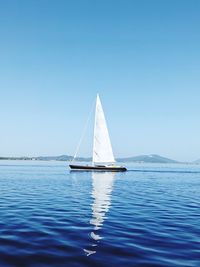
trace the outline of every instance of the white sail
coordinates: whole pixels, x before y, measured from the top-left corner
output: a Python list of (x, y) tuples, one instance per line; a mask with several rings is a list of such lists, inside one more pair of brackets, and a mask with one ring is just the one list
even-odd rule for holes
[(99, 96), (100, 95), (97, 95), (96, 104), (95, 120), (94, 131), (93, 151), (93, 162), (96, 163), (111, 163), (115, 162), (115, 160), (113, 154), (112, 148), (108, 131), (104, 114)]

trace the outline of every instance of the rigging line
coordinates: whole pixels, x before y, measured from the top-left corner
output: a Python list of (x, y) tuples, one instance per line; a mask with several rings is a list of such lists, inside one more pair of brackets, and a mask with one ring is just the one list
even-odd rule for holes
[(96, 99), (95, 99), (92, 106), (91, 110), (86, 121), (85, 126), (84, 125), (83, 131), (78, 144), (75, 152), (74, 156), (71, 161), (72, 162), (74, 161), (78, 153), (83, 139), (85, 135), (86, 131), (87, 130), (89, 121), (94, 107), (94, 105), (96, 101)]

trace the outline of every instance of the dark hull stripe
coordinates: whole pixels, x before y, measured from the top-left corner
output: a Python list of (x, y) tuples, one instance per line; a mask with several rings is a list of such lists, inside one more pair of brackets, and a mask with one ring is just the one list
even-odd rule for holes
[(93, 170), (96, 171), (112, 171), (117, 172), (124, 171), (128, 170), (124, 167), (112, 167), (96, 166), (89, 166), (75, 165), (71, 165), (70, 163), (69, 167), (73, 170), (78, 170), (93, 171)]

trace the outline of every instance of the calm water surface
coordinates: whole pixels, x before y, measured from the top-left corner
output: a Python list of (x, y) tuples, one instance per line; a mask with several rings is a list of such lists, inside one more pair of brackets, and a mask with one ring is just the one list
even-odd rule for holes
[(125, 173), (102, 173), (70, 172), (65, 162), (34, 162), (0, 161), (0, 266), (4, 267), (11, 266), (27, 267), (64, 266), (149, 266), (167, 266), (200, 267), (200, 261), (200, 166), (172, 164), (174, 165), (139, 164), (129, 165), (129, 171)]

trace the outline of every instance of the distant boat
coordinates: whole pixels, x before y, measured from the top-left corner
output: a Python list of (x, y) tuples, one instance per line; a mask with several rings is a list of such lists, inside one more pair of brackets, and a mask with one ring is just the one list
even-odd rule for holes
[(127, 169), (123, 166), (119, 166), (115, 165), (115, 161), (113, 153), (109, 135), (105, 118), (100, 99), (99, 95), (97, 93), (96, 104), (95, 117), (94, 130), (93, 147), (93, 151), (92, 164), (88, 165), (82, 165), (70, 163), (69, 166), (72, 170), (99, 171), (126, 171)]

